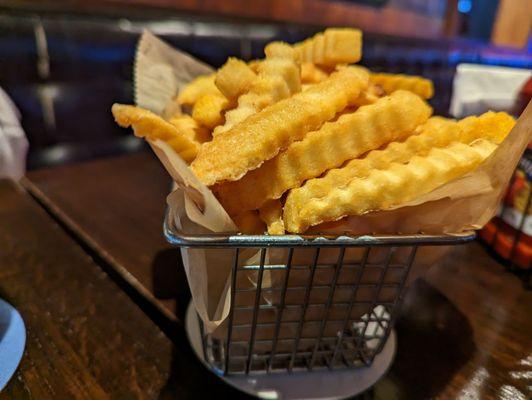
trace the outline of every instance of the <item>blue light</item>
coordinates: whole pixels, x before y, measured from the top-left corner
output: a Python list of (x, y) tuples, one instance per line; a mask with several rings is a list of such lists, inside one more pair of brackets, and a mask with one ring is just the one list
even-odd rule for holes
[(458, 11), (461, 13), (468, 13), (471, 11), (472, 7), (472, 1), (470, 0), (459, 0), (457, 6)]

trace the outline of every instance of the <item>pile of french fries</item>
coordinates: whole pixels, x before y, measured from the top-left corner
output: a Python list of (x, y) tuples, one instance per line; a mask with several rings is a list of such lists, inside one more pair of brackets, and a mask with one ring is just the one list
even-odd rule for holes
[(426, 102), (434, 93), (432, 82), (423, 77), (376, 73), (355, 64), (361, 60), (362, 34), (358, 29), (330, 28), (300, 43), (273, 42), (264, 47), (265, 59), (246, 62), (232, 57), (214, 74), (197, 78), (184, 87), (175, 97), (178, 112), (165, 118), (134, 106), (115, 104), (112, 109), (116, 122), (123, 127), (132, 127), (136, 136), (165, 141), (185, 160), (198, 178), (209, 187), (243, 233), (264, 234), (304, 233), (311, 227), (350, 216), (385, 210), (413, 200), (473, 170), (489, 157), (510, 131), (515, 122), (509, 114), (489, 112), (477, 117), (469, 117), (458, 121), (432, 115), (432, 109)]

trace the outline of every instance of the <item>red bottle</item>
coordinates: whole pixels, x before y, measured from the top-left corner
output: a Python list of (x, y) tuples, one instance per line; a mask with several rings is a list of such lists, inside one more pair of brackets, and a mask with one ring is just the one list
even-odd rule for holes
[[(530, 143), (515, 172), (497, 217), (493, 218), (483, 229), (480, 233), (480, 237), (487, 243), (502, 257), (508, 260), (514, 265), (524, 269), (530, 269), (532, 262), (532, 209), (531, 205), (532, 183), (532, 145)], [(516, 103), (515, 113), (519, 115), (524, 109), (532, 97), (532, 78), (527, 81), (522, 89)]]

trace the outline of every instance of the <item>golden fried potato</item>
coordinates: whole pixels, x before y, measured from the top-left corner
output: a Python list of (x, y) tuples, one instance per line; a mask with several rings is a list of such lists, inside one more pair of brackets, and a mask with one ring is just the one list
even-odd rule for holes
[[(389, 168), (391, 163), (405, 163), (415, 155), (425, 156), (437, 143), (443, 148), (460, 137), (461, 131), (455, 121), (433, 116), (427, 122), (416, 129), (417, 134), (410, 136), (403, 142), (391, 142), (382, 150), (375, 150), (368, 153), (366, 157), (354, 159), (341, 168), (331, 169), (322, 177), (308, 180), (300, 188), (295, 188), (290, 191), (291, 201), (287, 204), (288, 208), (304, 203), (314, 198), (320, 198), (326, 196), (328, 192), (335, 188), (344, 186), (354, 179), (367, 177), (372, 170)], [(287, 215), (295, 215), (295, 210), (286, 210)]]
[(361, 59), (362, 51), (362, 33), (359, 29), (345, 28), (330, 28), (321, 33), (315, 34), (315, 36), (293, 46), (296, 53), (297, 60), (301, 63), (308, 62), (327, 67), (334, 67), (339, 64), (345, 64), (356, 63)]
[(212, 138), (210, 131), (206, 127), (202, 126), (195, 120), (191, 116), (182, 114), (174, 116), (167, 121), (177, 128), (177, 129), (190, 139), (195, 141), (199, 143), (203, 143), (211, 140)]
[(514, 118), (505, 112), (494, 112), (490, 111), (478, 116), (472, 116), (462, 119), (459, 123), (464, 135), (462, 142), (469, 143), (476, 139), (481, 138), (487, 139), (497, 144), (501, 143), (506, 137), (514, 126), (516, 122)]
[(301, 90), (299, 71), (298, 67), (294, 60), (294, 56), (292, 48), (288, 45), (280, 42), (275, 42), (268, 45), (266, 49), (267, 59), (261, 62), (258, 68), (256, 77), (250, 87), (248, 92), (238, 98), (238, 104), (236, 108), (226, 113), (224, 125), (217, 127), (213, 132), (213, 136), (229, 131), (232, 127), (243, 121), (248, 117), (260, 111), (266, 107)]
[(268, 234), (273, 235), (283, 235), (285, 232), (284, 226), (284, 222), (282, 216), (282, 205), (279, 199), (275, 200), (270, 200), (265, 203), (259, 210), (259, 216), (262, 221), (266, 224)]
[(218, 182), (238, 180), (249, 171), (257, 168), (264, 162), (274, 157), (293, 142), (301, 139), (310, 131), (315, 130), (342, 110), (368, 86), (368, 76), (366, 72), (353, 66), (334, 73), (326, 80), (303, 92), (298, 93), (289, 98), (280, 101), (249, 117), (222, 135), (215, 136), (212, 141), (204, 144), (192, 165), (192, 170), (203, 183), (210, 186)]
[(207, 94), (198, 99), (194, 105), (192, 112), (192, 117), (200, 124), (210, 129), (212, 129), (224, 123), (224, 112), (231, 107), (232, 103), (224, 96), (221, 94)]
[(374, 84), (370, 84), (368, 88), (362, 92), (357, 99), (353, 102), (352, 106), (360, 107), (366, 105), (373, 104), (386, 95), (380, 86)]
[(210, 75), (204, 75), (198, 77), (182, 88), (180, 92), (177, 97), (177, 102), (181, 105), (187, 105), (192, 106), (202, 97), (208, 94), (221, 94), (215, 84), (215, 73)]
[(117, 104), (113, 104), (112, 109), (112, 113), (118, 125), (125, 128), (132, 126), (135, 136), (142, 137), (152, 140), (160, 139), (168, 143), (185, 161), (189, 162), (194, 159), (201, 144), (190, 138), (184, 133), (180, 131), (173, 125), (150, 111), (129, 105)]
[(245, 211), (238, 214), (232, 217), (233, 220), (236, 225), (241, 233), (251, 235), (261, 235), (265, 232), (266, 228), (264, 223), (260, 218), (257, 209), (252, 211)]
[(252, 60), (247, 63), (249, 67), (253, 72), (258, 73), (258, 68), (260, 64), (261, 64), (263, 60), (254, 59), (256, 60)]
[(311, 226), (330, 221), (335, 221), (350, 215), (360, 215), (373, 211), (385, 210), (393, 206), (407, 202), (432, 191), (440, 186), (473, 170), (485, 160), (495, 150), (496, 145), (487, 140), (480, 139), (469, 145), (456, 142), (444, 148), (432, 148), (426, 157), (415, 156), (406, 164), (392, 163), (388, 169), (371, 171), (366, 178), (352, 180), (347, 186), (332, 188), (324, 197), (314, 198), (304, 203), (291, 204), (295, 199), (289, 194), (286, 201), (286, 206), (283, 215), (287, 232), (303, 233)]
[(248, 92), (239, 97), (238, 104), (236, 108), (227, 112), (225, 116), (225, 124), (216, 128), (213, 133), (213, 136), (228, 131), (234, 126), (245, 120), (249, 116), (255, 114), (270, 105), (280, 100), (288, 97), (294, 93), (300, 91), (299, 70), (297, 66), (293, 60), (277, 59), (268, 59), (263, 62), (259, 68), (259, 73)]
[(376, 73), (370, 73), (370, 83), (381, 86), (388, 95), (397, 90), (408, 90), (415, 93), (425, 99), (433, 98), (434, 92), (433, 82), (431, 80), (418, 76), (412, 76), (400, 74)]
[(424, 157), (434, 148), (446, 147), (455, 142), (469, 144), (478, 139), (485, 139), (499, 144), (515, 125), (514, 119), (506, 113), (498, 113), (488, 112), (479, 117), (468, 117), (458, 122), (440, 117), (433, 117), (416, 129), (416, 134), (409, 137), (404, 142), (391, 142), (384, 149), (371, 151), (363, 158), (352, 160), (341, 168), (329, 170), (323, 177), (306, 181), (304, 185), (289, 192), (291, 200), (285, 206), (285, 215), (295, 215), (296, 211), (290, 208), (300, 204), (304, 204), (314, 198), (320, 198), (326, 196), (334, 188), (346, 186), (350, 181), (367, 177), (373, 170), (390, 168), (392, 163), (406, 164), (413, 156), (420, 156)]
[(271, 42), (265, 46), (264, 51), (267, 59), (279, 58), (286, 59), (290, 59), (295, 60), (295, 53), (291, 45), (287, 43), (280, 41)]
[(301, 63), (301, 82), (305, 84), (310, 83), (317, 83), (321, 82), (326, 79), (330, 75), (324, 70), (314, 64), (309, 62)]
[(248, 91), (256, 78), (256, 74), (246, 63), (241, 60), (231, 57), (216, 73), (215, 83), (217, 87), (226, 98), (231, 99), (236, 99), (242, 94)]
[(341, 115), (336, 121), (325, 123), (319, 130), (308, 133), (303, 140), (292, 143), (286, 150), (237, 181), (223, 183), (216, 188), (216, 193), (223, 206), (230, 212), (237, 210), (258, 209), (267, 199), (276, 199), (289, 189), (299, 187), (305, 180), (317, 177), (329, 169), (341, 166), (346, 161), (354, 158), (414, 132), (417, 126), (425, 122), (431, 116), (431, 109), (419, 96), (407, 91), (398, 91), (390, 96), (378, 100), (375, 104), (362, 107), (353, 113)]

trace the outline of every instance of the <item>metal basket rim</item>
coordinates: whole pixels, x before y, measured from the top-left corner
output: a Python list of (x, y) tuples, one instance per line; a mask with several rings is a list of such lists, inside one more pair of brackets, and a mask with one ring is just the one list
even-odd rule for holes
[(226, 247), (230, 248), (241, 247), (354, 247), (383, 246), (442, 245), (460, 244), (474, 240), (476, 236), (476, 231), (467, 231), (459, 233), (437, 235), (427, 234), (368, 235), (352, 236), (348, 234), (342, 235), (254, 235), (236, 234), (232, 232), (203, 234), (187, 233), (175, 227), (169, 218), (168, 209), (164, 219), (163, 229), (166, 240), (171, 244), (181, 247), (199, 247), (203, 248), (216, 247)]

